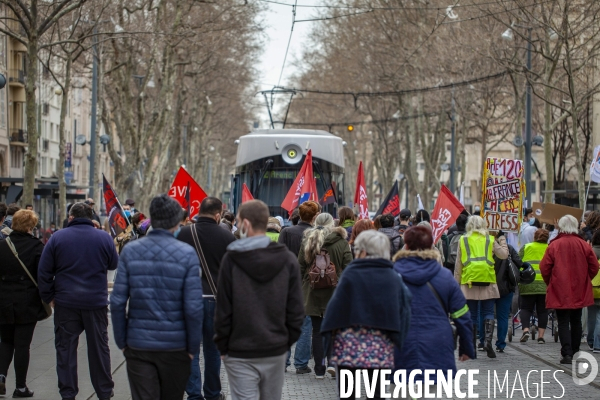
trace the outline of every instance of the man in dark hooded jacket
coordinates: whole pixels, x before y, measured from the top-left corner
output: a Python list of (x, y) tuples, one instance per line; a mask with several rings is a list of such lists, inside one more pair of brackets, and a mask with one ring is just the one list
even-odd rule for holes
[(390, 256), (393, 257), (404, 245), (404, 241), (401, 235), (394, 227), (394, 218), (392, 214), (385, 214), (381, 216), (380, 221), (382, 227), (377, 231), (384, 233), (388, 238), (390, 242)]
[(221, 354), (228, 376), (232, 399), (281, 399), (287, 350), (299, 338), (304, 317), (304, 310), (301, 286), (300, 268), (293, 254), (282, 244), (271, 242), (266, 233), (269, 209), (261, 200), (252, 200), (241, 205), (237, 219), (240, 232), (240, 240), (231, 243), (221, 265), (218, 284), (215, 320), (215, 342)]

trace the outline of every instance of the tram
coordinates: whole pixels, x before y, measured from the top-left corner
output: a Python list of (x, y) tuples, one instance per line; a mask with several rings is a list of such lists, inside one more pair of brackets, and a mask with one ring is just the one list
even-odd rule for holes
[[(235, 141), (237, 146), (236, 171), (232, 178), (231, 208), (236, 212), (241, 202), (242, 186), (245, 182), (255, 199), (260, 199), (268, 205), (271, 215), (288, 218), (288, 212), (280, 207), (286, 196), (302, 166), (308, 151), (312, 148), (313, 170), (317, 183), (317, 188), (320, 200), (333, 182), (337, 204), (343, 204), (344, 184), (344, 150), (345, 142), (340, 138), (327, 132), (318, 130), (284, 129), (264, 129), (253, 131)], [(324, 211), (336, 216), (336, 204), (324, 205)]]

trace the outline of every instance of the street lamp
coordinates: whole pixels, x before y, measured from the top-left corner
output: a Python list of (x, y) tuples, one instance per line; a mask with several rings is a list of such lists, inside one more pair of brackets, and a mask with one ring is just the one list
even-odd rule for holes
[[(525, 137), (525, 172), (526, 194), (527, 207), (531, 205), (531, 167), (532, 163), (531, 154), (532, 130), (532, 88), (528, 78), (526, 81), (526, 114)], [(513, 32), (514, 27), (526, 28), (528, 32), (527, 57), (527, 62), (526, 66), (528, 73), (532, 68), (532, 27), (522, 26), (514, 24), (502, 34), (502, 38), (506, 40), (513, 40), (514, 37)]]

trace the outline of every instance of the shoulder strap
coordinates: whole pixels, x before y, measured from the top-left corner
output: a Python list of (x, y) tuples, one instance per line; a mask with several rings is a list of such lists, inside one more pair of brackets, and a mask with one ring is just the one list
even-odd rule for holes
[(205, 276), (213, 295), (216, 297), (217, 293), (217, 289), (211, 274), (206, 260), (198, 237), (196, 225), (191, 226), (192, 237), (194, 242), (194, 246), (198, 255), (203, 272), (204, 276)]
[(39, 286), (38, 285), (36, 281), (31, 274), (19, 257), (15, 247), (11, 240), (7, 237), (5, 240), (7, 244), (11, 250), (16, 259), (17, 259), (31, 280), (35, 285), (37, 287)]
[(448, 312), (443, 302), (438, 293), (431, 283), (428, 281), (426, 284), (431, 291), (434, 295), (442, 307), (442, 308), (447, 315), (448, 313)]

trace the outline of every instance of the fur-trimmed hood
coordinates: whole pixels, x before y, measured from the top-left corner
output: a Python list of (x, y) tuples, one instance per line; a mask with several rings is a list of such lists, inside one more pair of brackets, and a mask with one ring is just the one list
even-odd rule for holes
[(431, 259), (436, 260), (441, 263), (441, 257), (439, 252), (437, 249), (423, 250), (415, 251), (417, 250), (408, 250), (404, 249), (397, 252), (393, 257), (394, 262), (402, 258), (417, 257), (427, 260)]
[(400, 274), (404, 280), (411, 284), (419, 286), (424, 284), (433, 278), (438, 273), (440, 268), (442, 268), (440, 255), (436, 248), (428, 250), (422, 251), (400, 250), (394, 257), (394, 270)]
[(338, 237), (342, 239), (342, 240), (346, 240), (348, 236), (348, 234), (346, 230), (342, 227), (335, 227), (331, 229), (331, 232), (325, 239), (324, 245), (330, 245), (338, 241)]

